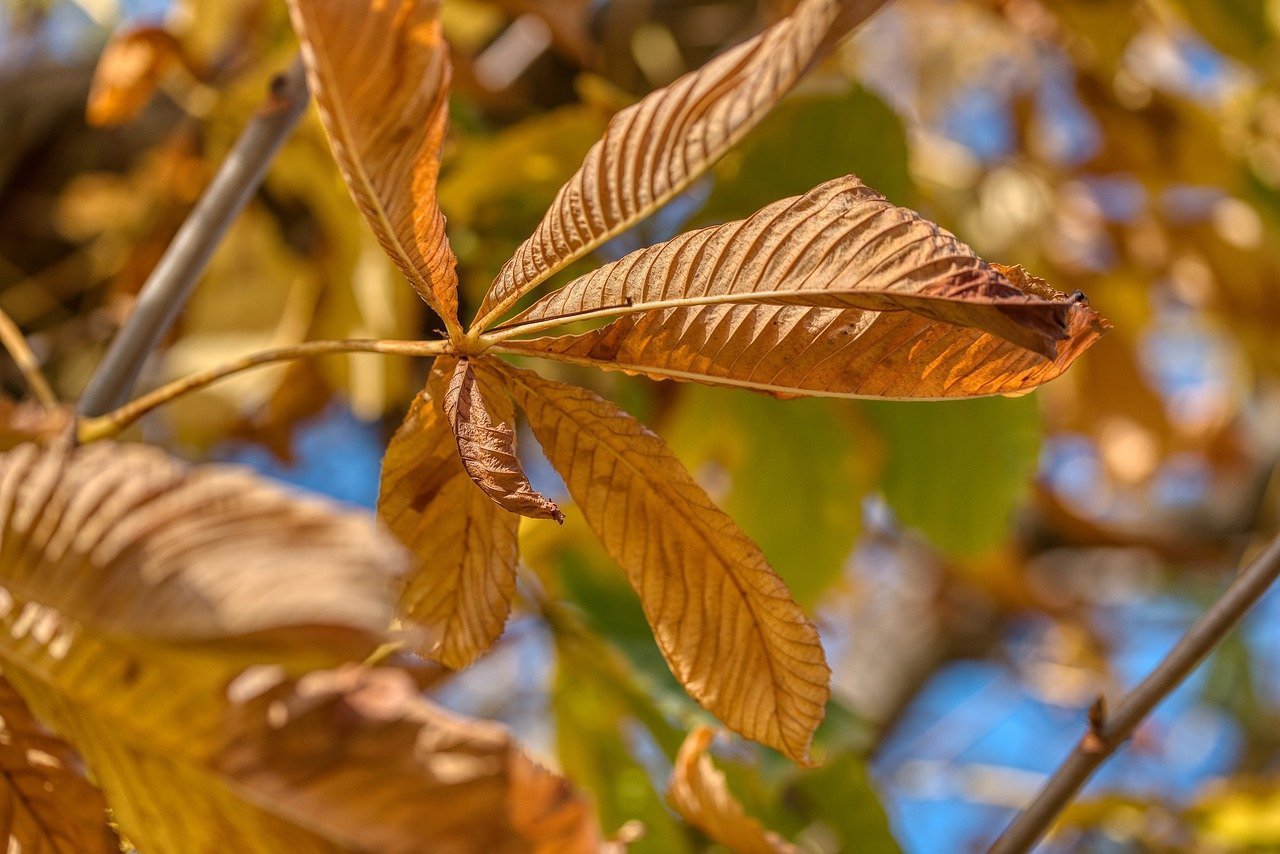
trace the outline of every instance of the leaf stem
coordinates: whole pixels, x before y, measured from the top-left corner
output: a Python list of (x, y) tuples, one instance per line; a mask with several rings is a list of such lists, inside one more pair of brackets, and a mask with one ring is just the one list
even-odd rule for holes
[(0, 342), (16, 364), (29, 389), (40, 404), (46, 408), (54, 408), (59, 403), (56, 396), (40, 369), (38, 361), (18, 326), (4, 311), (0, 309)]
[(298, 57), (288, 71), (276, 78), (264, 103), (245, 128), (204, 193), (140, 291), (134, 309), (117, 334), (77, 405), (81, 414), (94, 416), (119, 405), (127, 399), (148, 356), (152, 353), (185, 304), (218, 244), (261, 185), (267, 168), (304, 113), (309, 97), (302, 60)]
[(991, 854), (1014, 854), (1031, 850), (1098, 767), (1120, 747), (1153, 709), (1187, 678), (1199, 662), (1221, 642), (1280, 576), (1280, 536), (1276, 536), (1249, 566), (1240, 572), (1219, 598), (1186, 633), (1151, 673), (1121, 701), (1112, 713), (1106, 714), (1097, 705), (1091, 716), (1090, 728), (1078, 745), (1057, 769), (1029, 806), (1018, 815), (990, 849)]
[(77, 426), (77, 440), (85, 443), (113, 437), (151, 411), (178, 398), (236, 374), (269, 364), (332, 353), (371, 353), (405, 355), (419, 357), (434, 357), (445, 353), (451, 345), (445, 341), (410, 341), (367, 339), (314, 341), (252, 353), (216, 367), (197, 372), (164, 385), (101, 416), (81, 418)]

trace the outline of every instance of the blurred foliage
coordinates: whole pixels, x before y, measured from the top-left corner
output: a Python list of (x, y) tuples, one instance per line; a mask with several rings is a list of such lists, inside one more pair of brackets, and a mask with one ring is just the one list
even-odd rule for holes
[[(1185, 595), (1169, 578), (1226, 578), (1248, 545), (1280, 524), (1272, 480), (1280, 450), (1280, 75), (1280, 18), (1275, 3), (1192, 0), (896, 0), (686, 197), (599, 254), (606, 258), (689, 225), (723, 222), (847, 172), (940, 222), (988, 256), (1023, 264), (1062, 291), (1082, 290), (1117, 328), (1067, 376), (1031, 397), (939, 404), (791, 401), (563, 370), (660, 427), (684, 462), (768, 555), (804, 606), (822, 620), (839, 691), (820, 741), (827, 765), (803, 772), (736, 744), (720, 764), (747, 810), (809, 851), (893, 850), (879, 797), (900, 790), (897, 764), (869, 777), (867, 753), (913, 723), (901, 710), (957, 657), (999, 662), (1026, 693), (1057, 712), (1134, 678), (1107, 653), (1118, 644), (1097, 614), (1121, 597)], [(0, 307), (22, 326), (63, 398), (74, 398), (152, 267), (295, 45), (282, 4), (271, 0), (179, 0), (173, 4), (95, 0), (4, 0), (0, 17)], [(788, 5), (780, 2), (449, 0), (446, 23), (456, 53), (457, 83), (440, 197), (459, 258), (465, 315), (617, 110), (749, 34)], [(572, 511), (563, 529), (526, 528), (527, 616), (549, 630), (552, 672), (538, 702), (505, 711), (517, 728), (555, 723), (543, 751), (594, 797), (606, 831), (637, 818), (649, 828), (636, 851), (700, 851), (708, 842), (676, 818), (661, 795), (684, 730), (703, 718), (671, 678), (627, 583)], [(313, 115), (275, 161), (265, 187), (224, 244), (146, 381), (151, 385), (254, 349), (317, 338), (426, 336), (431, 321), (360, 222)], [(1196, 781), (1190, 794), (1101, 794), (1074, 807), (1058, 840), (1066, 846), (1104, 837), (1134, 849), (1267, 850), (1276, 848), (1277, 700), (1233, 683), (1212, 698), (1238, 725), (1248, 774)], [(263, 371), (201, 393), (150, 418), (144, 433), (193, 457), (214, 454), (232, 437), (290, 457), (298, 430), (336, 401), (368, 421), (397, 420), (422, 379), (396, 358), (344, 356)], [(114, 29), (137, 23), (165, 27), (186, 57), (167, 66), (138, 117), (116, 127), (91, 127), (83, 120), (94, 59)], [(977, 837), (990, 838), (1017, 799), (986, 778), (954, 799), (979, 805)], [(23, 386), (4, 364), (6, 433), (52, 429), (14, 401)], [(895, 833), (910, 848), (929, 850), (924, 840), (888, 805)], [(1004, 642), (1029, 623), (1051, 626), (1011, 654)], [(483, 666), (454, 678), (461, 691), (483, 678)], [(1232, 648), (1248, 673), (1257, 646)]]

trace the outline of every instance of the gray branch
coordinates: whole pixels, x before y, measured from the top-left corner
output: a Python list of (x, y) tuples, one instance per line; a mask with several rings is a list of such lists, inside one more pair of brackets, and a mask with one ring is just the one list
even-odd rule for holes
[(205, 269), (214, 250), (263, 182), (267, 168), (304, 113), (309, 99), (304, 68), (299, 57), (286, 73), (274, 79), (267, 100), (241, 134), (214, 178), (141, 289), (135, 307), (115, 337), (80, 400), (78, 410), (84, 416), (100, 415), (126, 402), (146, 361), (175, 321)]
[(1277, 537), (1228, 587), (1221, 596), (1188, 631), (1152, 672), (1109, 713), (1099, 706), (1091, 716), (1090, 729), (1075, 749), (1058, 768), (1030, 805), (1020, 813), (990, 849), (993, 854), (1012, 854), (1031, 851), (1097, 768), (1127, 740), (1150, 712), (1190, 675), (1193, 670), (1229, 633), (1261, 598), (1280, 575), (1280, 537)]

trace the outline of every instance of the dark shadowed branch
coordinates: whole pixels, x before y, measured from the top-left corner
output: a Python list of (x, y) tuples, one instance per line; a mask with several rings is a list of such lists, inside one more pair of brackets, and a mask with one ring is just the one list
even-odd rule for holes
[(268, 166), (301, 117), (309, 100), (303, 65), (299, 57), (287, 72), (275, 79), (266, 100), (228, 154), (215, 177), (142, 288), (133, 311), (119, 331), (79, 402), (80, 414), (99, 415), (126, 401), (146, 360), (169, 329), (189, 297), (221, 239), (261, 185)]

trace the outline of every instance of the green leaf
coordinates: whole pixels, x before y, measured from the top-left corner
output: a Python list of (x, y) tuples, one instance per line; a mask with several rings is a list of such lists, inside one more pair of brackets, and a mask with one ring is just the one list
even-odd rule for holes
[(908, 172), (907, 153), (909, 149), (901, 120), (893, 110), (876, 96), (857, 86), (840, 93), (804, 95), (788, 99), (733, 152), (721, 161), (714, 173), (717, 184), (697, 220), (704, 222), (718, 222), (745, 217), (777, 199), (804, 194), (812, 188), (833, 179), (854, 173), (896, 204), (912, 206), (916, 195)]
[(999, 547), (1009, 535), (1014, 511), (1026, 495), (1036, 471), (1040, 442), (1040, 423), (1035, 398), (1028, 396), (1017, 398), (996, 397), (935, 403), (901, 402), (863, 402), (863, 409), (879, 429), (890, 450), (881, 489), (903, 525), (920, 530), (936, 547), (956, 557), (973, 557)]
[(874, 488), (882, 454), (879, 440), (847, 402), (821, 399), (783, 400), (733, 390), (685, 386), (671, 420), (662, 430), (680, 457), (721, 506), (759, 545), (801, 606), (808, 608), (839, 578), (859, 534), (862, 498)]

